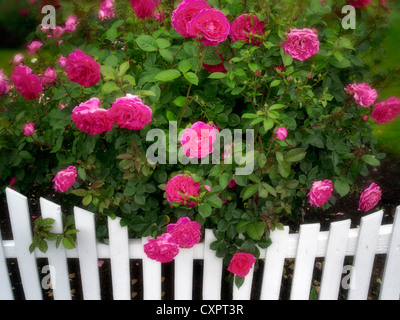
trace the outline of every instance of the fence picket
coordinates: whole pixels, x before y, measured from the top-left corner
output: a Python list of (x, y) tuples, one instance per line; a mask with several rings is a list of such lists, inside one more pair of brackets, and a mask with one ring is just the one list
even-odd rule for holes
[[(53, 295), (55, 300), (71, 300), (71, 295), (69, 279), (69, 275), (65, 248), (61, 244), (57, 249), (54, 241), (48, 241), (48, 248), (47, 252), (50, 269), (49, 268), (51, 279), (51, 287), (53, 290)], [(55, 220), (51, 232), (58, 233), (63, 233), (63, 228), (61, 211), (61, 207), (43, 198), (40, 198), (40, 202), (41, 212), (43, 219), (47, 218), (51, 218)]]
[(350, 287), (348, 296), (348, 300), (367, 300), (372, 271), (379, 234), (383, 214), (383, 210), (366, 216), (361, 219), (359, 238), (357, 244), (357, 249), (354, 257), (354, 261), (350, 281)]
[(278, 300), (280, 292), (282, 279), (283, 269), (287, 247), (288, 236), (289, 232), (289, 227), (286, 227), (282, 230), (275, 230), (271, 235), (272, 244), (267, 248), (266, 252), (264, 270), (261, 291), (260, 300)]
[(121, 218), (115, 218), (114, 220), (109, 217), (108, 216), (109, 239), (109, 245), (111, 265), (113, 296), (115, 300), (131, 300), (131, 286), (130, 271), (129, 248), (129, 244), (128, 231), (127, 227), (121, 227), (120, 222)]
[(189, 249), (181, 249), (179, 253), (174, 260), (174, 300), (192, 300), (193, 278), (193, 258), (194, 248)]
[(101, 296), (98, 265), (98, 258), (97, 253), (95, 225), (94, 214), (80, 208), (76, 207), (74, 208), (75, 226), (79, 231), (77, 234), (77, 245), (80, 269), (82, 286), (83, 296), (85, 300), (100, 300)]
[(26, 197), (9, 188), (6, 188), (6, 195), (12, 231), (16, 248), (16, 257), (18, 262), (18, 266), (25, 294), (25, 298), (28, 300), (42, 300), (43, 296), (38, 271), (35, 254), (35, 251), (31, 254), (29, 251), (29, 247), (32, 242), (32, 227), (30, 221), (30, 216), (28, 204)]
[(387, 256), (385, 265), (383, 278), (381, 290), (380, 295), (380, 300), (400, 300), (400, 275), (399, 271), (400, 261), (400, 207), (398, 207), (396, 211), (395, 219), (393, 225), (391, 238)]
[(319, 297), (320, 300), (337, 300), (339, 292), (344, 260), (345, 256), (349, 231), (350, 230), (351, 220), (341, 221), (332, 223), (330, 227), (329, 236), (324, 264), (323, 272), (321, 282)]
[(0, 300), (14, 300), (14, 296), (12, 290), (11, 282), (8, 274), (8, 270), (4, 251), (3, 247), (2, 236), (0, 232)]
[(311, 285), (312, 280), (313, 270), (318, 243), (318, 237), (320, 228), (320, 224), (309, 224), (300, 226), (299, 238), (296, 256), (290, 299), (293, 300), (309, 300)]
[(223, 259), (216, 257), (215, 251), (209, 249), (212, 242), (216, 240), (212, 230), (206, 228), (205, 232), (204, 249), (204, 258), (203, 281), (203, 289), (202, 294), (203, 300), (221, 300), (221, 289), (222, 271)]
[[(153, 260), (147, 257), (147, 255), (143, 252), (142, 257), (143, 255), (143, 284), (144, 282), (143, 291), (143, 296), (144, 300), (161, 300), (161, 276), (162, 274), (161, 263)], [(142, 240), (142, 246), (141, 250), (143, 251), (143, 247), (147, 242), (148, 238), (144, 237)]]

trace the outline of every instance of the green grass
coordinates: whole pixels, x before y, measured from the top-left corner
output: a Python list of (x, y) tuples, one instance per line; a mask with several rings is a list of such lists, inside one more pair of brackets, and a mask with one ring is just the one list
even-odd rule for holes
[(0, 49), (0, 69), (4, 70), (4, 72), (7, 76), (8, 75), (10, 74), (12, 70), (12, 65), (8, 62), (11, 60), (12, 60), (15, 55), (16, 54), (22, 52), (20, 53), (24, 52), (22, 50), (14, 49)]

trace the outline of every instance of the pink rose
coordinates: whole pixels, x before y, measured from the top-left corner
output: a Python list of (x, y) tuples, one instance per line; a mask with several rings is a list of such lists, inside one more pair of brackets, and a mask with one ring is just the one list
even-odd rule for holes
[(192, 177), (188, 176), (184, 176), (183, 174), (179, 174), (168, 181), (166, 188), (166, 193), (168, 202), (172, 203), (173, 202), (178, 202), (183, 204), (189, 207), (193, 207), (197, 205), (197, 203), (189, 200), (190, 196), (198, 197), (198, 193), (200, 188), (200, 183), (198, 182), (195, 183)]
[(24, 56), (21, 54), (16, 54), (13, 59), (13, 63), (14, 65), (18, 65), (22, 63), (24, 60)]
[(166, 233), (156, 239), (149, 239), (147, 243), (143, 247), (147, 257), (153, 260), (163, 263), (167, 263), (172, 261), (179, 252), (178, 246), (174, 243), (171, 234)]
[(77, 127), (81, 130), (92, 135), (100, 134), (107, 131), (111, 131), (113, 127), (114, 120), (109, 111), (99, 108), (99, 101), (97, 98), (93, 98), (85, 102), (74, 108), (72, 113), (71, 118), (76, 124)]
[(114, 6), (114, 0), (105, 0), (101, 3), (98, 15), (100, 20), (101, 19), (108, 20), (114, 17), (115, 17)]
[(372, 0), (348, 0), (348, 4), (349, 4), (355, 7), (356, 8), (358, 8), (369, 5), (371, 1)]
[(286, 128), (284, 127), (279, 127), (276, 132), (276, 135), (277, 139), (282, 141), (286, 140), (288, 133)]
[(6, 95), (9, 91), (9, 80), (7, 76), (5, 74), (4, 76), (3, 70), (0, 69), (0, 96), (2, 95)]
[(44, 72), (41, 78), (41, 81), (43, 85), (47, 85), (51, 84), (56, 80), (57, 76), (57, 75), (54, 68), (52, 68), (48, 67)]
[(387, 100), (387, 101), (379, 103), (377, 103), (373, 112), (372, 113), (371, 117), (375, 119), (377, 122), (382, 124), (394, 120), (400, 112), (400, 100), (396, 97), (392, 97)]
[(59, 38), (65, 33), (66, 29), (60, 26), (55, 27), (57, 28), (51, 29), (51, 32), (48, 36), (47, 34), (47, 38)]
[(130, 0), (131, 6), (136, 15), (140, 18), (143, 19), (152, 17), (153, 12), (160, 1), (161, 0)]
[(67, 58), (66, 58), (63, 56), (61, 56), (58, 61), (61, 67), (65, 67), (66, 66)]
[(237, 41), (241, 40), (252, 44), (257, 45), (261, 44), (261, 41), (253, 40), (255, 35), (262, 35), (264, 30), (265, 22), (259, 21), (257, 17), (253, 15), (247, 14), (243, 14), (236, 19), (231, 23), (230, 33), (233, 41)]
[(285, 67), (282, 65), (275, 65), (274, 68), (275, 72), (278, 72), (275, 70), (279, 70), (281, 73), (285, 71)]
[(231, 260), (229, 265), (228, 270), (229, 271), (235, 274), (240, 277), (246, 277), (250, 271), (256, 261), (256, 260), (253, 254), (240, 252), (235, 254)]
[(141, 99), (136, 96), (130, 95), (132, 94), (128, 94), (124, 97), (116, 99), (109, 111), (111, 115), (115, 121), (121, 128), (125, 128), (131, 130), (140, 130), (152, 120), (152, 112), (151, 108), (144, 104)]
[(354, 101), (355, 99), (356, 103), (363, 107), (368, 107), (372, 105), (375, 101), (377, 97), (377, 93), (375, 89), (373, 89), (365, 83), (361, 83), (363, 84), (349, 84), (345, 89), (345, 91), (349, 94), (354, 96)]
[(302, 61), (306, 60), (310, 58), (314, 55), (318, 53), (320, 43), (317, 35), (313, 30), (305, 28), (306, 29), (292, 29), (287, 36), (285, 41), (283, 44), (283, 49), (286, 53), (290, 55), (295, 59)]
[(71, 33), (76, 30), (78, 22), (78, 20), (76, 16), (72, 15), (70, 15), (65, 23), (65, 30), (66, 32)]
[(15, 177), (13, 177), (10, 182), (8, 187), (14, 190), (15, 190), (15, 187), (13, 187), (13, 184), (19, 180)]
[(200, 242), (201, 233), (200, 231), (201, 227), (199, 223), (195, 221), (191, 221), (188, 217), (183, 217), (178, 220), (176, 224), (171, 224), (167, 225), (167, 231), (172, 237), (172, 241), (177, 244), (179, 248), (192, 248), (196, 244)]
[(235, 178), (232, 178), (228, 185), (228, 186), (230, 189), (236, 186), (237, 184), (235, 180), (233, 179)]
[(44, 45), (39, 41), (35, 41), (31, 42), (27, 47), (28, 49), (27, 55), (28, 53), (28, 55), (36, 53), (38, 49), (42, 47)]
[(57, 173), (52, 181), (53, 183), (54, 181), (54, 189), (57, 191), (64, 192), (68, 190), (76, 180), (77, 174), (77, 170), (74, 166), (70, 166), (66, 169), (62, 170)]
[(66, 70), (68, 77), (69, 81), (75, 82), (86, 87), (92, 86), (101, 80), (100, 66), (93, 58), (84, 54), (81, 50), (76, 49), (66, 60)]
[(209, 9), (210, 7), (208, 3), (204, 0), (183, 0), (177, 7), (173, 12), (171, 20), (173, 26), (178, 33), (185, 37), (191, 37), (187, 30), (187, 24), (203, 9)]
[(23, 66), (15, 66), (11, 76), (11, 78), (14, 83), (16, 88), (22, 95), (25, 99), (32, 100), (38, 98), (40, 93), (42, 92), (43, 88), (42, 84), (40, 80), (36, 75), (32, 73), (32, 71), (29, 67)]
[(196, 37), (197, 40), (202, 42), (206, 46), (216, 46), (221, 42), (225, 41), (230, 32), (230, 24), (228, 20), (224, 14), (216, 9), (202, 9), (187, 25), (187, 31), (191, 37)]
[(325, 204), (328, 199), (332, 196), (333, 189), (333, 185), (332, 181), (328, 180), (323, 180), (325, 181), (315, 181), (311, 189), (307, 195), (309, 199), (310, 204), (315, 206), (320, 207)]
[(214, 65), (210, 65), (203, 63), (203, 66), (208, 72), (212, 73), (217, 72), (226, 73), (227, 71), (224, 65), (224, 61), (222, 54), (216, 52), (220, 57), (222, 61), (220, 64)]
[(360, 198), (359, 202), (359, 206), (358, 210), (366, 212), (374, 208), (378, 203), (381, 199), (382, 193), (380, 187), (378, 186), (374, 183), (373, 183), (366, 189), (365, 189)]
[(33, 135), (35, 131), (34, 124), (35, 123), (32, 122), (25, 124), (23, 129), (23, 133), (25, 136), (29, 136)]
[(193, 124), (192, 127), (184, 130), (181, 140), (181, 145), (182, 143), (184, 153), (190, 158), (203, 158), (214, 151), (213, 144), (216, 139), (216, 130), (215, 128), (204, 123), (200, 121)]

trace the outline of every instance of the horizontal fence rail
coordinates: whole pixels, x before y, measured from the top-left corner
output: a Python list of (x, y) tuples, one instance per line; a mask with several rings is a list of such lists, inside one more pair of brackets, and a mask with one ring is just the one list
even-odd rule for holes
[[(271, 232), (272, 245), (266, 249), (260, 249), (260, 259), (264, 261), (260, 296), (260, 300), (278, 300), (279, 296), (285, 259), (294, 259), (294, 270), (290, 294), (291, 300), (309, 300), (315, 259), (324, 258), (320, 290), (317, 299), (324, 300), (334, 300), (338, 298), (342, 278), (345, 257), (354, 256), (347, 300), (365, 300), (368, 296), (375, 254), (387, 254), (379, 298), (387, 300), (400, 300), (400, 207), (397, 207), (394, 224), (381, 225), (383, 212), (381, 211), (362, 217), (360, 228), (350, 229), (350, 219), (332, 223), (329, 231), (320, 231), (320, 224), (302, 224), (298, 233), (289, 233), (289, 227)], [(28, 248), (32, 241), (32, 230), (28, 202), (26, 197), (7, 187), (6, 195), (13, 237), (13, 240), (2, 240), (0, 233), (0, 300), (14, 299), (11, 283), (7, 268), (7, 259), (12, 258), (16, 259), (26, 300), (43, 300), (43, 293), (37, 265), (37, 258), (47, 258), (50, 266), (51, 282), (57, 284), (52, 291), (55, 300), (72, 300), (67, 261), (71, 258), (79, 259), (80, 275), (83, 299), (92, 300), (101, 300), (101, 289), (98, 263), (99, 259), (110, 259), (113, 300), (131, 300), (131, 286), (130, 259), (140, 259), (142, 263), (143, 300), (162, 300), (162, 264), (148, 258), (142, 249), (148, 238), (129, 240), (127, 227), (120, 227), (120, 218), (108, 219), (109, 237), (107, 243), (100, 243), (96, 240), (95, 221), (94, 214), (78, 207), (74, 208), (75, 225), (78, 230), (76, 249), (55, 248), (55, 244), (50, 242), (46, 254), (36, 249), (31, 255)], [(202, 300), (220, 300), (223, 263), (209, 247), (215, 239), (212, 230), (205, 230), (205, 240), (190, 249), (181, 250), (174, 260), (174, 300), (193, 300), (194, 260), (203, 260), (202, 293)], [(54, 232), (61, 232), (62, 228), (61, 207), (41, 197), (40, 204), (42, 217), (55, 219)], [(232, 299), (237, 300), (247, 300), (251, 298), (254, 269), (253, 267), (240, 290), (233, 286)]]

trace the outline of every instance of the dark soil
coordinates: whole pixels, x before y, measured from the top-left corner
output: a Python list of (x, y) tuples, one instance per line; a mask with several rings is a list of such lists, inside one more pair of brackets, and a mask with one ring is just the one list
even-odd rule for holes
[[(381, 209), (385, 211), (382, 224), (389, 224), (393, 222), (396, 207), (400, 205), (400, 162), (389, 155), (376, 170), (371, 170), (371, 174), (367, 177), (360, 177), (354, 189), (350, 194), (339, 200), (326, 211), (319, 210), (312, 207), (305, 207), (306, 214), (299, 217), (297, 221), (288, 223), (291, 232), (297, 232), (301, 224), (320, 223), (322, 232), (329, 230), (330, 223), (342, 220), (351, 219), (351, 228), (356, 228), (360, 223), (363, 216)], [(359, 198), (362, 191), (369, 186), (373, 181), (380, 186), (382, 191), (382, 198), (378, 206), (369, 212), (365, 213), (357, 211)], [(143, 300), (142, 266), (141, 260), (131, 260), (131, 291), (133, 300)], [(368, 300), (378, 300), (380, 287), (386, 255), (376, 255)], [(103, 300), (112, 300), (111, 269), (109, 258), (99, 261), (100, 280), (102, 289), (101, 294)], [(83, 299), (80, 282), (79, 263), (78, 259), (68, 259), (68, 265), (70, 273), (71, 294), (74, 301)], [(162, 300), (173, 300), (173, 284), (174, 262), (162, 265)], [(18, 263), (16, 259), (6, 259), (13, 287), (15, 299), (25, 299), (18, 270)], [(285, 300), (289, 299), (295, 259), (286, 259), (283, 273), (280, 299)], [(202, 300), (203, 260), (194, 260), (194, 267), (193, 300)], [(0, 205), (0, 229), (4, 240), (12, 239), (5, 196), (2, 197)], [(315, 262), (314, 274), (310, 299), (317, 298), (319, 289), (324, 261), (324, 258), (317, 258)], [(252, 299), (257, 300), (260, 296), (260, 286), (264, 265), (263, 260), (258, 260), (254, 266), (255, 270), (253, 281)], [(223, 271), (221, 296), (223, 300), (230, 300), (232, 296), (232, 274), (225, 269)], [(32, 216), (38, 215), (34, 213), (39, 209), (38, 196), (33, 194), (29, 199), (29, 203)], [(53, 299), (52, 290), (43, 291), (44, 299)], [(46, 259), (38, 259), (38, 273), (46, 263)], [(338, 299), (343, 300), (347, 298), (347, 291), (341, 289)], [(345, 265), (352, 264), (352, 257), (346, 257)]]

